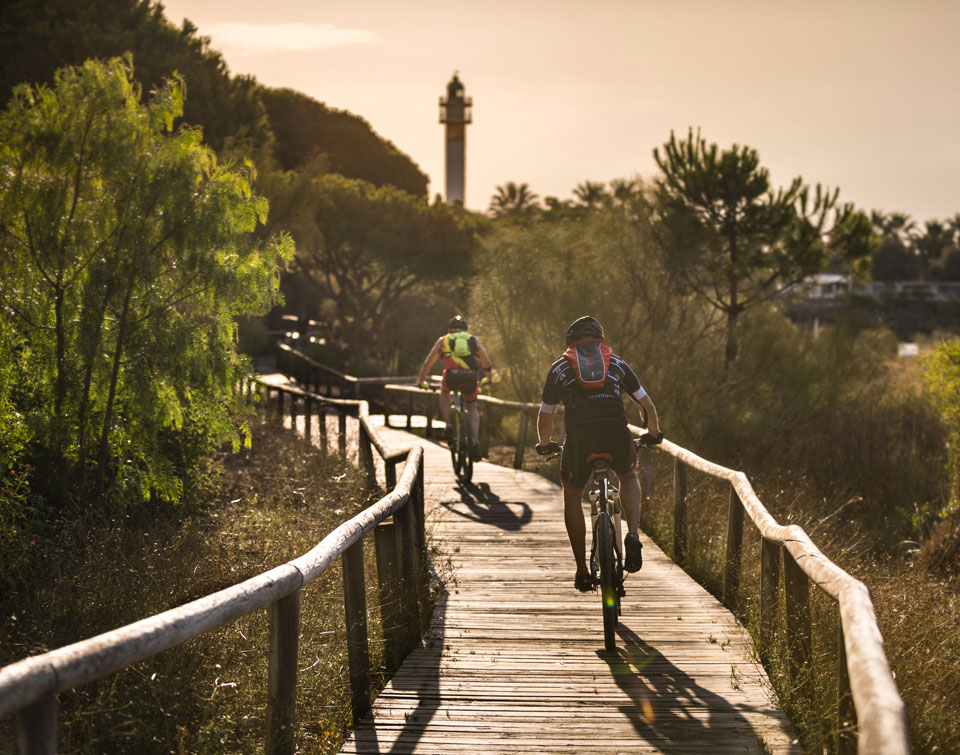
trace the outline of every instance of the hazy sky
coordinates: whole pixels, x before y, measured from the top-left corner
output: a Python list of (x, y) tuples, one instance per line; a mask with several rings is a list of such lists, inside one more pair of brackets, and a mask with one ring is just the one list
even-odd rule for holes
[(265, 85), (297, 89), (329, 105), (365, 117), (376, 131), (412, 158), (431, 178), (430, 193), (443, 192), (443, 128), (438, 122), (438, 100), (456, 69), (474, 103), (474, 123), (467, 128), (466, 206), (484, 211), (497, 184), (526, 181), (537, 195), (568, 198), (579, 181), (654, 175), (653, 148), (692, 126), (723, 148), (735, 142), (754, 147), (777, 186), (801, 174), (806, 182), (839, 186), (841, 198), (865, 209), (908, 212), (918, 221), (949, 218), (960, 211), (960, 0), (657, 0), (485, 0), (481, 3), (452, 0), (166, 0), (167, 17), (176, 24), (188, 17), (225, 57), (233, 73), (252, 74)]

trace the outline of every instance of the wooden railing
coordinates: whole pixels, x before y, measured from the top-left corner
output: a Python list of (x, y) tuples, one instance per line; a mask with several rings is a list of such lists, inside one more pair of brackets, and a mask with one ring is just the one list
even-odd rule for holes
[[(359, 461), (373, 480), (375, 472), (372, 449), (376, 448), (385, 463), (388, 492), (381, 500), (338, 527), (305, 555), (226, 589), (115, 630), (0, 668), (0, 717), (14, 715), (18, 751), (25, 753), (55, 753), (57, 742), (57, 694), (98, 679), (269, 606), (270, 634), (266, 752), (293, 754), (301, 591), (341, 556), (353, 719), (358, 722), (369, 708), (371, 683), (363, 552), (363, 536), (374, 531), (387, 668), (396, 668), (402, 658), (420, 642), (420, 612), (425, 593), (422, 582), (425, 558), (423, 448), (400, 451), (387, 448), (370, 422), (367, 402), (330, 399), (300, 390), (259, 383), (251, 389), (268, 398), (274, 392), (280, 416), (288, 405), (294, 429), (300, 413), (305, 417), (306, 434), (310, 438), (310, 417), (338, 413), (338, 448), (343, 455), (347, 449), (347, 416), (356, 417), (359, 423)], [(326, 445), (326, 421), (317, 424)], [(397, 481), (396, 466), (405, 460), (404, 470)]]
[[(667, 440), (655, 448), (674, 457), (674, 558), (683, 567), (687, 550), (687, 482), (688, 468), (730, 483), (722, 602), (735, 611), (740, 591), (744, 512), (749, 516), (762, 537), (759, 595), (760, 611), (759, 643), (762, 654), (770, 648), (778, 616), (781, 564), (783, 572), (785, 619), (791, 677), (795, 679), (811, 664), (812, 630), (809, 590), (811, 582), (838, 604), (842, 635), (838, 644), (838, 722), (835, 747), (841, 753), (904, 755), (910, 751), (906, 713), (887, 660), (870, 593), (867, 587), (828, 559), (798, 525), (783, 526), (776, 522), (760, 501), (744, 473), (716, 465)], [(435, 392), (408, 386), (387, 386), (384, 412), (409, 415), (422, 405), (429, 418), (435, 410)], [(518, 411), (521, 415), (514, 467), (521, 468), (528, 420), (539, 408), (539, 404), (502, 401), (481, 396), (480, 402), (498, 411)], [(638, 471), (645, 499), (652, 488), (652, 449), (641, 449)], [(645, 430), (631, 425), (633, 433), (642, 434)]]
[(277, 343), (276, 348), (277, 367), (283, 372), (293, 377), (307, 390), (326, 397), (336, 397), (379, 401), (383, 395), (383, 387), (387, 384), (414, 384), (416, 376), (366, 377), (356, 377), (342, 372), (317, 362), (296, 349), (284, 343)]
[[(495, 415), (503, 415), (511, 412), (519, 414), (519, 422), (516, 439), (513, 465), (515, 469), (522, 469), (528, 441), (530, 419), (536, 415), (539, 405), (505, 400), (481, 394), (478, 398), (481, 419), (479, 436), (481, 457), (487, 457), (489, 450), (491, 428), (494, 423)], [(400, 385), (385, 385), (384, 390), (384, 398), (383, 409), (385, 424), (389, 424), (389, 415), (406, 415), (406, 428), (411, 429), (413, 414), (423, 414), (426, 418), (426, 437), (435, 437), (433, 422), (439, 414), (438, 392), (433, 390), (426, 390), (412, 386)], [(561, 406), (561, 419), (563, 410)]]

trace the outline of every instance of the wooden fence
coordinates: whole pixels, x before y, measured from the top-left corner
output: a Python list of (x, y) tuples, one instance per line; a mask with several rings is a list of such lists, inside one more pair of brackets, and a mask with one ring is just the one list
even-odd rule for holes
[[(838, 603), (842, 635), (838, 644), (838, 720), (836, 748), (839, 753), (904, 755), (910, 751), (908, 727), (905, 710), (887, 660), (870, 593), (867, 587), (828, 559), (798, 525), (779, 525), (761, 503), (745, 475), (703, 459), (667, 440), (655, 448), (674, 457), (674, 553), (676, 562), (683, 567), (687, 550), (687, 481), (689, 468), (730, 483), (722, 602), (735, 611), (740, 589), (744, 515), (745, 511), (762, 537), (759, 595), (760, 613), (759, 642), (762, 655), (770, 648), (779, 611), (782, 577), (790, 676), (795, 679), (811, 664), (812, 632), (809, 586), (813, 584)], [(421, 406), (428, 417), (428, 429), (436, 407), (436, 392), (408, 386), (386, 386), (384, 414), (406, 414), (409, 428), (411, 414)], [(486, 411), (521, 413), (514, 466), (521, 469), (528, 419), (538, 411), (539, 404), (503, 401), (483, 396), (479, 398)], [(641, 449), (638, 471), (645, 499), (652, 489), (652, 449)], [(489, 442), (489, 418), (480, 427), (487, 426), (486, 442)], [(633, 433), (642, 434), (645, 430), (631, 425)]]
[[(479, 436), (481, 457), (487, 457), (489, 450), (491, 428), (495, 419), (509, 413), (520, 414), (515, 448), (513, 467), (517, 470), (522, 468), (528, 441), (532, 437), (529, 432), (530, 421), (539, 409), (539, 405), (500, 399), (480, 394), (478, 398), (481, 419)], [(389, 415), (406, 415), (406, 429), (412, 428), (412, 415), (423, 414), (426, 418), (426, 435), (429, 439), (435, 435), (433, 423), (439, 414), (439, 401), (438, 392), (405, 385), (386, 385), (384, 389), (383, 408), (385, 424), (389, 425)], [(561, 406), (561, 419), (564, 413)]]
[[(0, 668), (0, 717), (14, 715), (18, 751), (32, 755), (55, 753), (57, 742), (57, 694), (101, 678), (266, 607), (270, 612), (270, 640), (265, 744), (267, 753), (293, 753), (296, 716), (297, 661), (301, 591), (341, 556), (353, 717), (358, 722), (369, 708), (371, 683), (363, 561), (364, 534), (374, 533), (387, 665), (393, 669), (420, 640), (420, 613), (424, 595), (425, 556), (423, 451), (420, 445), (404, 452), (387, 448), (370, 422), (368, 402), (330, 399), (300, 390), (259, 384), (251, 388), (261, 395), (276, 394), (277, 411), (283, 418), (286, 406), (296, 428), (298, 414), (303, 413), (308, 438), (312, 417), (338, 414), (338, 448), (343, 455), (347, 449), (347, 416), (356, 417), (359, 423), (359, 461), (375, 483), (374, 447), (384, 461), (389, 491), (381, 500), (338, 527), (306, 554), (236, 585), (121, 628)], [(322, 441), (326, 443), (326, 420), (317, 423)], [(398, 481), (396, 465), (406, 461)]]

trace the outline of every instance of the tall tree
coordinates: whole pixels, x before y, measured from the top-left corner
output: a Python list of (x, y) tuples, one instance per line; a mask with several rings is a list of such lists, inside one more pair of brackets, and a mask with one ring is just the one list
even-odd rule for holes
[(576, 198), (585, 206), (589, 208), (594, 208), (602, 204), (608, 197), (604, 184), (601, 182), (596, 182), (587, 180), (580, 183), (574, 188), (573, 193)]
[(512, 181), (496, 187), (496, 192), (491, 200), (488, 211), (492, 217), (522, 217), (531, 215), (540, 209), (538, 195), (531, 191), (527, 183), (518, 184)]
[(757, 151), (736, 145), (723, 151), (690, 130), (684, 140), (675, 135), (653, 154), (661, 172), (654, 189), (661, 216), (661, 241), (670, 267), (680, 274), (690, 289), (724, 314), (726, 321), (725, 369), (729, 369), (738, 354), (737, 324), (740, 314), (826, 266), (832, 255), (841, 255), (850, 261), (869, 253), (870, 221), (850, 205), (837, 205), (838, 192), (816, 187), (812, 193), (798, 176), (786, 189), (771, 190), (768, 171), (760, 166)]
[(256, 84), (250, 77), (231, 77), (221, 54), (209, 47), (210, 39), (198, 35), (196, 26), (185, 20), (179, 28), (165, 18), (162, 4), (153, 0), (89, 0), (79, 3), (68, 0), (46, 0), (42, 4), (29, 0), (13, 0), (0, 4), (0, 105), (5, 104), (14, 86), (20, 83), (51, 84), (55, 71), (64, 66), (79, 65), (89, 58), (107, 59), (127, 54), (133, 55), (136, 78), (143, 93), (152, 92), (176, 72), (186, 84), (189, 97), (185, 100), (183, 118), (191, 125), (203, 127), (205, 142), (217, 150), (241, 148), (246, 156), (269, 145), (270, 130)]
[(475, 221), (463, 210), (440, 203), (430, 204), (392, 186), (376, 187), (368, 183), (331, 174), (310, 181), (309, 193), (300, 205), (309, 209), (291, 226), (298, 248), (295, 267), (319, 292), (319, 305), (326, 304), (337, 333), (359, 355), (389, 358), (391, 350), (390, 333), (402, 327), (398, 319), (398, 307), (404, 298), (427, 282), (450, 281), (471, 274), (473, 250), (476, 244)]
[(40, 459), (53, 463), (61, 500), (84, 479), (132, 486), (137, 493), (177, 499), (181, 484), (163, 439), (182, 428), (186, 417), (204, 421), (211, 438), (229, 438), (234, 430), (228, 414), (235, 384), (246, 367), (235, 351), (235, 321), (238, 315), (261, 312), (273, 299), (281, 260), (292, 253), (288, 240), (257, 244), (250, 233), (266, 217), (266, 201), (250, 194), (250, 170), (219, 164), (197, 129), (172, 129), (182, 112), (183, 92), (178, 82), (168, 82), (142, 106), (129, 61), (115, 60), (107, 64), (92, 62), (57, 73), (53, 88), (19, 87), (0, 121), (0, 308), (13, 325), (3, 346), (17, 354), (19, 392)]
[(428, 178), (409, 157), (400, 152), (391, 142), (381, 139), (363, 119), (344, 111), (333, 109), (303, 94), (287, 89), (265, 89), (262, 94), (276, 140), (276, 154), (282, 170), (302, 170), (310, 164), (320, 163), (328, 171), (363, 180), (378, 186), (389, 184), (422, 198), (427, 195)]

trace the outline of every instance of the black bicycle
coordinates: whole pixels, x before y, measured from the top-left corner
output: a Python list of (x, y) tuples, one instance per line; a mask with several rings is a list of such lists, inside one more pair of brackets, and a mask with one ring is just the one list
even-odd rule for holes
[(462, 397), (459, 391), (453, 390), (451, 398), (451, 423), (453, 432), (448, 435), (453, 466), (457, 479), (468, 484), (472, 478), (475, 453), (471, 423), (469, 413), (464, 409)]
[[(624, 587), (625, 575), (622, 552), (621, 509), (617, 480), (609, 466), (612, 456), (604, 453), (590, 455), (587, 460), (593, 460), (593, 467), (585, 493), (591, 505), (592, 544), (590, 554), (590, 577), (594, 587), (599, 586), (601, 594), (605, 649), (610, 652), (616, 648), (616, 627), (622, 611), (621, 600), (625, 593)], [(537, 452), (557, 459), (562, 453), (563, 445), (552, 442), (543, 447), (538, 447)], [(662, 434), (658, 437), (645, 434), (633, 440), (637, 448), (653, 445), (662, 439)]]

